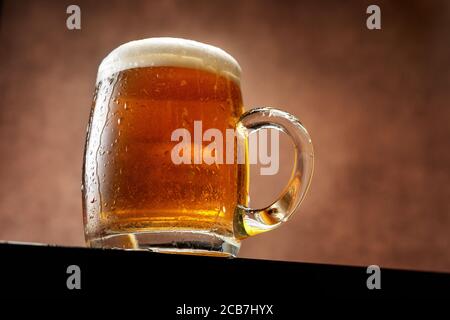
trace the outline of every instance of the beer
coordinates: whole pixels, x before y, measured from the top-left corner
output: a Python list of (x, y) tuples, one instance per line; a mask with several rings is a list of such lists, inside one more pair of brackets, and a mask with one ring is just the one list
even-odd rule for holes
[[(113, 50), (100, 64), (89, 122), (84, 155), (82, 190), (83, 196), (83, 212), (86, 242), (92, 247), (135, 249), (148, 249), (153, 251), (226, 256), (236, 256), (242, 239), (276, 228), (289, 219), (303, 199), (310, 183), (313, 170), (313, 151), (310, 137), (297, 118), (281, 110), (267, 107), (256, 108), (244, 113), (240, 83), (240, 67), (234, 58), (219, 48), (189, 40), (170, 38), (152, 38), (127, 43)], [(295, 147), (295, 160), (291, 179), (279, 198), (266, 208), (256, 210), (247, 207), (249, 161), (253, 163), (256, 149), (249, 136), (260, 129), (278, 130), (289, 135)], [(264, 173), (273, 174), (278, 170), (278, 162), (273, 167), (265, 168)], [(270, 159), (280, 159), (277, 155), (264, 160)]]
[[(218, 62), (215, 71), (187, 64), (183, 66), (175, 56), (173, 65), (135, 67), (119, 71), (99, 79), (93, 104), (86, 145), (83, 182), (84, 190), (84, 213), (87, 239), (92, 246), (104, 246), (106, 238), (119, 234), (173, 231), (213, 232), (223, 237), (232, 237), (234, 208), (239, 204), (245, 204), (247, 197), (247, 170), (245, 164), (181, 164), (175, 165), (171, 158), (171, 151), (177, 142), (171, 141), (171, 133), (180, 127), (194, 133), (194, 121), (202, 121), (203, 130), (214, 127), (224, 133), (228, 129), (234, 129), (239, 118), (243, 112), (242, 98), (238, 80), (222, 71)], [(129, 246), (128, 241), (121, 246)]]

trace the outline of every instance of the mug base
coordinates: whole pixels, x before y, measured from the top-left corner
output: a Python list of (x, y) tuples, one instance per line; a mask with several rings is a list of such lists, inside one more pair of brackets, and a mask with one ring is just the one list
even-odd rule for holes
[(215, 234), (211, 232), (197, 231), (149, 231), (141, 232), (114, 234), (88, 240), (87, 245), (93, 248), (105, 248), (129, 250), (142, 250), (161, 253), (212, 256), (229, 257), (236, 257), (240, 247), (240, 242), (233, 238)]

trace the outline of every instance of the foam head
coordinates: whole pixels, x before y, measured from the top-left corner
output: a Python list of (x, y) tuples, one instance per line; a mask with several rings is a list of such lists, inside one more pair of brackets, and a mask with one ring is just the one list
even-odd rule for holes
[(240, 79), (241, 69), (236, 60), (229, 54), (223, 50), (214, 46), (195, 41), (177, 38), (150, 38), (128, 42), (118, 47), (106, 56), (100, 64), (97, 76), (97, 84), (102, 80), (118, 72), (132, 68), (166, 66), (182, 67), (200, 69), (220, 74), (226, 76), (235, 81), (239, 84)]

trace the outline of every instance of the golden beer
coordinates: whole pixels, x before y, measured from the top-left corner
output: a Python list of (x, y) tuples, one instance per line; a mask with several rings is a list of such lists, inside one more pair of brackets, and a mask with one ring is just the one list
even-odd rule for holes
[[(100, 64), (89, 122), (84, 155), (82, 191), (83, 195), (83, 214), (86, 242), (92, 247), (135, 249), (147, 249), (152, 251), (236, 256), (243, 238), (273, 229), (287, 221), (303, 199), (310, 182), (313, 168), (313, 152), (310, 138), (306, 130), (294, 116), (274, 108), (256, 108), (244, 114), (240, 82), (240, 66), (231, 56), (219, 48), (189, 40), (170, 38), (151, 38), (127, 43), (113, 50)], [(290, 182), (278, 199), (266, 208), (255, 210), (247, 207), (248, 197), (248, 138), (251, 133), (266, 128), (283, 131), (292, 138), (296, 152), (295, 164)], [(209, 149), (214, 159), (219, 159), (219, 152), (227, 161), (201, 161), (213, 140), (218, 145), (222, 144), (223, 150)], [(173, 135), (182, 129), (190, 138), (187, 149), (176, 149), (179, 142)], [(180, 163), (174, 160), (174, 154), (188, 160)], [(214, 138), (206, 139), (208, 131), (218, 133)], [(229, 134), (231, 129), (231, 156), (230, 155)], [(202, 132), (196, 132), (200, 123)]]
[[(236, 205), (246, 203), (247, 193), (247, 171), (244, 164), (174, 164), (171, 158), (171, 151), (177, 142), (171, 141), (171, 133), (179, 127), (194, 133), (194, 121), (202, 120), (203, 130), (215, 128), (225, 133), (226, 129), (234, 129), (239, 118), (243, 114), (242, 96), (237, 80), (218, 71), (206, 70), (189, 66), (147, 66), (122, 70), (98, 81), (94, 98), (86, 145), (83, 182), (84, 190), (84, 213), (87, 236), (92, 245), (105, 245), (105, 240), (114, 235), (139, 232), (189, 231), (212, 232), (227, 237), (233, 236), (233, 216)], [(127, 239), (121, 246), (133, 246), (133, 240)], [(204, 142), (204, 148), (210, 142)]]

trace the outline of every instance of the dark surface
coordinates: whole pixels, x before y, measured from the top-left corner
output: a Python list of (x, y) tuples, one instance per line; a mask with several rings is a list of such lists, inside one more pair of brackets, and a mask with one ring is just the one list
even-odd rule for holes
[[(129, 252), (117, 250), (106, 250), (6, 244), (0, 244), (0, 288), (2, 296), (14, 297), (43, 298), (49, 297), (62, 298), (83, 297), (91, 299), (101, 298), (122, 299), (146, 299), (150, 306), (171, 313), (177, 305), (190, 304), (194, 305), (247, 304), (273, 304), (278, 313), (286, 312), (295, 307), (291, 302), (303, 298), (314, 298), (333, 297), (367, 299), (390, 298), (448, 298), (450, 291), (450, 274), (387, 269), (381, 268), (381, 290), (368, 290), (366, 284), (367, 277), (366, 267), (346, 266), (240, 259), (231, 259), (160, 254), (147, 252)], [(69, 290), (66, 285), (68, 265), (79, 265), (81, 272), (81, 290)]]

